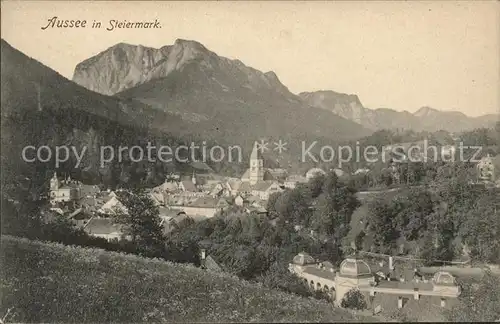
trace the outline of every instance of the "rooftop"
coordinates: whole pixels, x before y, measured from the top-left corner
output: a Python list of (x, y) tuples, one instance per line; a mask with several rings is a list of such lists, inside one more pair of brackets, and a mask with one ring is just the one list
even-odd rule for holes
[(309, 254), (305, 252), (302, 252), (298, 254), (293, 258), (293, 263), (300, 265), (315, 264), (316, 262)]
[(335, 280), (335, 272), (333, 272), (328, 269), (323, 269), (316, 267), (318, 266), (314, 266), (310, 265), (312, 266), (307, 266), (303, 271), (303, 273), (307, 273), (315, 276), (331, 280)]
[(412, 290), (412, 291), (416, 288), (418, 288), (418, 290), (427, 291), (432, 291), (433, 289), (433, 284), (430, 282), (417, 282), (419, 283), (412, 281), (408, 282), (408, 281), (403, 282), (399, 281), (389, 281), (383, 280), (378, 283), (376, 287), (381, 288), (395, 289), (408, 290)]
[(193, 183), (192, 181), (188, 180), (183, 180), (185, 181), (181, 181), (181, 182), (183, 186), (186, 191), (195, 192), (197, 191), (196, 187)]
[(372, 272), (368, 264), (363, 260), (355, 258), (347, 258), (341, 263), (340, 270), (340, 275), (343, 276), (345, 275), (350, 276), (357, 276), (372, 275)]
[(188, 207), (192, 207), (209, 208), (215, 208), (217, 207), (219, 203), (219, 199), (211, 196), (202, 196), (204, 197), (200, 197), (188, 205)]
[(85, 232), (91, 234), (102, 235), (116, 233), (121, 233), (121, 226), (113, 223), (113, 220), (109, 218), (91, 218), (84, 227)]
[(275, 185), (275, 181), (271, 180), (267, 180), (263, 181), (260, 181), (255, 184), (252, 188), (252, 190), (259, 191), (265, 191), (269, 189), (274, 183)]

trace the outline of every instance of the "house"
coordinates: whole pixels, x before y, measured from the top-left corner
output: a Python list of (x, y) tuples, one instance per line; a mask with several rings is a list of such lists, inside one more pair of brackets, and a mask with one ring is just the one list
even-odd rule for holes
[(240, 194), (244, 196), (250, 195), (252, 191), (253, 187), (249, 182), (242, 182), (240, 186), (238, 192)]
[(370, 169), (366, 168), (360, 168), (356, 170), (353, 174), (354, 175), (364, 174), (368, 174), (370, 171)]
[(97, 237), (103, 238), (109, 241), (114, 239), (118, 239), (122, 238), (123, 234), (121, 225), (114, 224), (113, 220), (109, 218), (95, 218), (93, 217), (85, 224), (83, 228), (86, 233), (92, 236)]
[(113, 195), (101, 208), (99, 208), (97, 212), (101, 214), (109, 215), (113, 214), (117, 212), (122, 212), (126, 213), (127, 211), (126, 207), (121, 203), (117, 197), (117, 196)]
[(219, 199), (209, 196), (203, 196), (195, 200), (191, 203), (185, 206), (179, 206), (179, 209), (183, 211), (190, 216), (195, 215), (204, 216), (208, 218), (214, 217), (217, 212), (222, 210), (225, 208)]
[(250, 214), (251, 213), (256, 213), (262, 215), (267, 215), (267, 209), (261, 206), (253, 206), (251, 205), (245, 208), (245, 212)]
[(234, 180), (234, 179), (226, 182), (226, 185), (228, 193), (232, 196), (240, 195), (245, 196), (251, 194), (252, 190), (252, 185), (248, 182), (244, 182), (238, 179)]
[(287, 175), (287, 171), (285, 169), (281, 168), (275, 168), (273, 169), (269, 168), (265, 171), (270, 175), (268, 177), (265, 173), (264, 178), (264, 180), (267, 180), (267, 178), (270, 178), (270, 180), (282, 180), (286, 179)]
[(223, 198), (219, 198), (217, 203), (216, 206), (217, 209), (222, 211), (229, 207), (232, 203), (227, 199), (229, 198), (221, 197)]
[(219, 182), (217, 182), (210, 185), (206, 186), (207, 188), (206, 192), (210, 195), (216, 197), (227, 196), (231, 195), (229, 193), (229, 191), (225, 185)]
[(500, 177), (500, 155), (492, 157), (489, 153), (486, 157), (484, 157), (478, 162), (477, 167), (478, 180), (482, 182), (486, 182), (495, 183)]
[(251, 195), (252, 196), (248, 196), (244, 199), (244, 203), (246, 203), (251, 206), (259, 207), (263, 207), (264, 204), (266, 204), (266, 202), (262, 200), (259, 196)]
[(179, 183), (179, 189), (183, 192), (198, 192), (198, 191), (195, 184), (191, 181), (187, 180), (184, 180)]
[(243, 206), (244, 200), (242, 196), (241, 195), (237, 195), (234, 201), (235, 205), (239, 206)]
[(325, 175), (326, 173), (325, 171), (319, 168), (313, 168), (307, 171), (305, 177), (306, 175), (307, 180), (309, 180), (317, 176), (321, 175)]
[(170, 194), (165, 196), (165, 206), (173, 208), (179, 207), (187, 205), (191, 203), (200, 197), (204, 196), (206, 195), (201, 192), (183, 192), (175, 194)]
[(200, 221), (200, 219), (197, 219), (190, 216), (186, 215), (186, 213), (182, 211), (171, 211), (170, 215), (167, 217), (163, 217), (166, 215), (159, 214), (162, 219), (160, 225), (163, 229), (164, 234), (168, 234), (170, 233), (181, 226), (184, 222), (196, 221)]
[(231, 179), (226, 182), (226, 186), (229, 193), (233, 196), (234, 196), (238, 195), (239, 189), (241, 185), (243, 182), (239, 179)]
[(266, 181), (261, 181), (257, 182), (254, 186), (252, 186), (251, 194), (257, 196), (261, 199), (264, 200), (268, 200), (270, 195), (274, 193), (279, 192), (282, 190), (278, 182), (273, 180), (270, 180)]
[(153, 190), (149, 192), (148, 195), (156, 206), (161, 206), (165, 204), (165, 201), (163, 192), (159, 192)]
[(456, 151), (457, 149), (455, 145), (444, 145), (442, 146), (441, 147), (441, 158), (446, 159), (452, 159), (455, 157)]
[(180, 211), (176, 209), (171, 209), (166, 207), (160, 206), (158, 209), (159, 213), (159, 217), (163, 220), (167, 220), (168, 221), (172, 219), (177, 217), (177, 216), (182, 213), (186, 214), (182, 211)]
[(158, 188), (160, 191), (172, 193), (176, 192), (180, 190), (179, 185), (180, 184), (176, 181), (165, 181), (163, 184), (157, 187), (154, 189)]
[(82, 198), (89, 198), (94, 197), (100, 193), (101, 191), (101, 189), (96, 185), (90, 185), (80, 184), (79, 187), (79, 197)]
[(334, 172), (336, 176), (340, 178), (340, 177), (344, 177), (346, 174), (346, 172), (340, 169), (336, 168), (334, 169), (330, 169), (330, 171)]
[(348, 258), (343, 261), (337, 270), (331, 262), (319, 262), (306, 253), (302, 252), (293, 258), (293, 262), (289, 264), (289, 271), (296, 274), (299, 277), (314, 290), (321, 290), (329, 294), (337, 305), (340, 306), (342, 300), (347, 292), (356, 287), (361, 293), (365, 293), (372, 297), (383, 295), (394, 296), (397, 300), (397, 305), (399, 309), (403, 308), (403, 298), (410, 298), (416, 301), (430, 297), (438, 297), (441, 301), (441, 307), (445, 307), (448, 301), (455, 299), (460, 295), (460, 289), (456, 283), (454, 276), (445, 271), (437, 271), (431, 281), (421, 281), (417, 279), (410, 282), (402, 280), (391, 280), (390, 277), (385, 280), (377, 280), (373, 271), (367, 262), (354, 256)]
[(308, 183), (309, 179), (304, 176), (298, 175), (290, 175), (284, 182), (284, 186), (285, 188), (294, 189), (297, 185), (301, 184), (305, 184)]

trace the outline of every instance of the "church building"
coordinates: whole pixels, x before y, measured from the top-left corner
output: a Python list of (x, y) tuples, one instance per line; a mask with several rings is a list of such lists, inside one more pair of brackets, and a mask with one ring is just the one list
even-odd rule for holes
[(240, 187), (239, 194), (243, 193), (241, 188), (247, 187), (242, 184), (247, 182), (249, 188), (245, 191), (257, 196), (264, 200), (267, 200), (271, 194), (280, 190), (281, 190), (279, 183), (268, 170), (264, 168), (262, 156), (257, 147), (257, 143), (254, 143), (249, 162), (249, 167), (241, 178), (242, 185), (238, 186)]
[(79, 192), (78, 187), (74, 181), (69, 178), (60, 182), (57, 177), (57, 173), (55, 171), (54, 174), (50, 181), (50, 200), (51, 204), (56, 204), (56, 203), (73, 201), (79, 199)]

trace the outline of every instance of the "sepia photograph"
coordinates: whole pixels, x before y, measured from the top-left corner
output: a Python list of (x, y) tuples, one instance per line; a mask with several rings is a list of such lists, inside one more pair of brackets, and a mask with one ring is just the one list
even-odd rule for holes
[(0, 323), (197, 323), (468, 322), (500, 322), (500, 1), (487, 1), (91, 1), (2, 1), (1, 6), (1, 160)]

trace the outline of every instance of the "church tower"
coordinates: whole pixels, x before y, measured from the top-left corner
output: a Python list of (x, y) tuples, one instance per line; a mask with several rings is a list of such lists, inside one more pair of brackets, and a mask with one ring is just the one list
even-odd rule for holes
[(253, 185), (260, 181), (262, 181), (264, 177), (263, 160), (261, 156), (257, 147), (257, 143), (255, 141), (254, 145), (250, 158), (250, 162), (249, 181), (251, 185)]
[(57, 191), (59, 188), (59, 181), (57, 177), (57, 173), (55, 171), (54, 174), (50, 181), (50, 190), (53, 191)]

